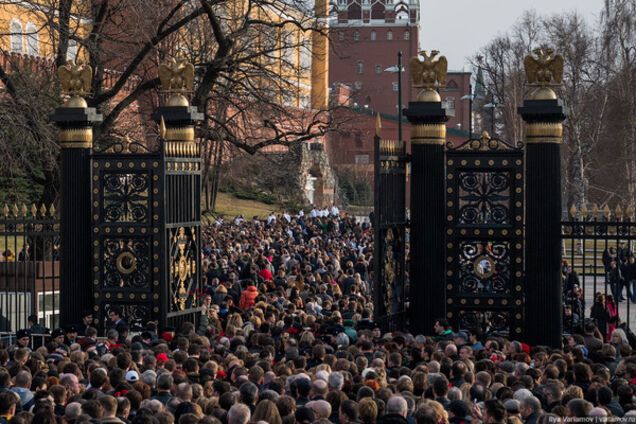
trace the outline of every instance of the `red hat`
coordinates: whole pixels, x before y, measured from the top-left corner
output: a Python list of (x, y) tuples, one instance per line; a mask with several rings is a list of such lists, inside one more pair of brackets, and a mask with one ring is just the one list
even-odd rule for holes
[(171, 342), (173, 340), (174, 336), (172, 332), (168, 331), (165, 331), (161, 333), (161, 338), (167, 342)]
[(168, 361), (169, 358), (168, 357), (166, 353), (160, 353), (156, 355), (156, 359), (158, 364), (163, 364)]

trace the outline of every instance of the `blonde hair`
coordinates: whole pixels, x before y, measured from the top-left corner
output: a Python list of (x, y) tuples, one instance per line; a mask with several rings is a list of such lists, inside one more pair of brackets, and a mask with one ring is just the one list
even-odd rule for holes
[(373, 399), (366, 397), (359, 401), (359, 417), (362, 423), (368, 424), (375, 423), (378, 415), (378, 409), (377, 405)]

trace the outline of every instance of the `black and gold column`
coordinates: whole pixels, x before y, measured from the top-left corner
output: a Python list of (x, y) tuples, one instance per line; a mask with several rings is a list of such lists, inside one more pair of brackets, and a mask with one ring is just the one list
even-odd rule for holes
[(561, 245), (561, 149), (564, 115), (562, 104), (551, 87), (560, 85), (563, 71), (563, 58), (548, 49), (539, 49), (534, 51), (536, 57), (528, 56), (525, 61), (526, 72), (530, 86), (535, 87), (519, 111), (525, 122), (526, 162), (526, 251), (525, 318), (524, 341), (532, 345), (547, 345), (555, 348), (561, 347), (563, 326), (562, 317), (562, 285), (560, 269), (562, 256)]
[(165, 104), (155, 111), (154, 118), (161, 126), (164, 198), (163, 213), (163, 233), (165, 238), (164, 265), (165, 285), (162, 289), (161, 302), (161, 324), (175, 326), (184, 321), (194, 322), (198, 316), (195, 309), (198, 305), (197, 296), (200, 290), (200, 264), (201, 170), (200, 147), (195, 135), (195, 123), (203, 119), (203, 114), (199, 112), (195, 106), (191, 106), (186, 96), (193, 89), (194, 69), (192, 64), (181, 61), (174, 61), (170, 64), (160, 66), (159, 73), (162, 89), (168, 98)]
[(445, 259), (444, 255), (445, 219), (444, 213), (445, 195), (444, 148), (446, 141), (446, 125), (447, 117), (436, 89), (445, 85), (447, 66), (446, 58), (442, 56), (435, 60), (438, 52), (434, 51), (429, 55), (422, 51), (423, 61), (416, 57), (411, 59), (410, 65), (414, 86), (422, 89), (415, 102), (410, 102), (405, 114), (412, 126), (411, 139), (411, 234), (410, 239), (411, 253), (409, 311), (411, 329), (413, 333), (430, 334), (436, 319), (445, 318)]
[(61, 186), (60, 221), (60, 322), (62, 326), (81, 322), (82, 311), (92, 305), (91, 264), (91, 181), (90, 158), (93, 140), (93, 124), (102, 120), (102, 116), (96, 112), (95, 108), (89, 108), (83, 96), (90, 92), (90, 83), (93, 73), (89, 66), (81, 64), (77, 65), (68, 64), (57, 69), (62, 92), (71, 96), (62, 107), (57, 108), (51, 119), (60, 129), (58, 138), (61, 148)]

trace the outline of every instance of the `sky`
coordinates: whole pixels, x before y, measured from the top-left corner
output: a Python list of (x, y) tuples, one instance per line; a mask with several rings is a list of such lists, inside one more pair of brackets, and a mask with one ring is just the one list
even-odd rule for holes
[(421, 0), (421, 23), (420, 46), (423, 50), (439, 50), (448, 60), (450, 70), (470, 70), (466, 58), (471, 56), (495, 37), (508, 31), (526, 10), (533, 9), (540, 14), (548, 14), (561, 13), (576, 10), (587, 19), (589, 23), (596, 23), (605, 0), (445, 0)]

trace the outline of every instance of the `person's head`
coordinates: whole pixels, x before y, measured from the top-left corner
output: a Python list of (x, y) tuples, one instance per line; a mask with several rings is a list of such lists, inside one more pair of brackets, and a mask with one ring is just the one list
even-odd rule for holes
[(522, 399), (520, 402), (520, 415), (525, 419), (536, 413), (539, 413), (541, 409), (541, 403), (536, 397), (532, 396)]
[(31, 388), (32, 378), (31, 373), (27, 371), (19, 371), (15, 378), (15, 386), (22, 388), (26, 388), (29, 389)]
[(229, 409), (228, 414), (228, 424), (248, 424), (251, 418), (251, 413), (249, 408), (247, 405), (240, 403), (236, 403)]
[(378, 415), (378, 407), (376, 401), (369, 397), (360, 400), (358, 407), (359, 409), (359, 419), (362, 423), (367, 424), (371, 424), (376, 422)]
[(347, 399), (340, 403), (339, 414), (339, 420), (342, 424), (351, 422), (355, 422), (358, 420), (359, 414), (358, 404), (356, 402)]
[(448, 391), (448, 381), (442, 374), (434, 379), (432, 384), (433, 394), (437, 397), (445, 397)]
[(547, 402), (549, 404), (561, 401), (562, 395), (561, 386), (555, 383), (551, 383), (544, 386), (544, 395)]
[(102, 407), (103, 411), (103, 417), (110, 418), (115, 417), (116, 415), (118, 403), (115, 397), (107, 395), (103, 395), (98, 398), (98, 400)]
[(174, 379), (170, 373), (161, 373), (157, 379), (157, 389), (161, 391), (167, 391), (171, 390), (173, 385), (174, 385)]
[(439, 319), (437, 320), (436, 320), (433, 328), (435, 333), (439, 335), (440, 334), (441, 334), (450, 327), (450, 326), (447, 320), (443, 319)]
[(588, 417), (589, 413), (593, 407), (592, 403), (580, 398), (576, 398), (570, 400), (567, 404), (566, 410), (568, 417), (579, 418)]
[(264, 399), (259, 402), (256, 407), (254, 413), (251, 418), (253, 422), (264, 421), (271, 424), (282, 424), (282, 419), (275, 403), (269, 400)]
[(498, 400), (491, 399), (484, 402), (484, 423), (500, 423), (504, 421), (506, 416), (506, 411), (504, 405)]
[(0, 417), (5, 417), (8, 421), (15, 415), (16, 411), (16, 406), (20, 399), (12, 392), (7, 391), (0, 393)]
[(75, 394), (79, 394), (81, 389), (78, 378), (75, 374), (67, 373), (61, 375), (60, 380), (60, 384), (64, 386), (70, 393)]
[(401, 396), (395, 395), (390, 397), (386, 404), (386, 409), (385, 407), (386, 414), (394, 414), (402, 416), (404, 418), (406, 418), (408, 413), (408, 405), (406, 400)]
[(108, 313), (109, 319), (110, 319), (112, 323), (116, 323), (121, 319), (122, 311), (120, 307), (117, 306), (113, 306), (109, 308)]
[(253, 405), (256, 403), (258, 396), (258, 387), (251, 382), (247, 382), (242, 384), (239, 390), (241, 399), (241, 403), (242, 402), (247, 405)]
[(328, 385), (330, 390), (342, 390), (344, 383), (344, 377), (342, 373), (338, 371), (335, 371), (330, 374), (329, 373), (328, 381)]

